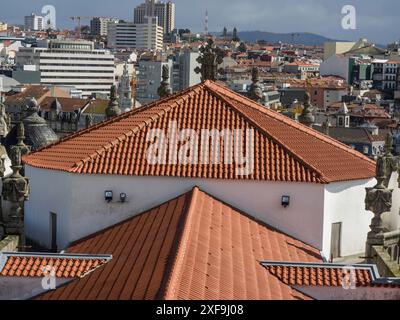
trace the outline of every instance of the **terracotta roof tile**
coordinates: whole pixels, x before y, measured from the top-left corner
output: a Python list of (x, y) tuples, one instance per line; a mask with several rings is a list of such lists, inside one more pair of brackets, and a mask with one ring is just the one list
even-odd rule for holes
[(54, 267), (55, 276), (59, 278), (81, 278), (108, 262), (111, 258), (111, 256), (92, 256), (53, 254), (35, 253), (8, 253), (4, 252), (0, 254), (0, 277), (43, 277), (46, 266)]
[[(91, 102), (87, 99), (65, 98), (57, 98), (61, 106), (61, 112), (73, 112), (73, 111), (82, 109)], [(52, 97), (47, 97), (41, 102), (40, 107), (40, 109), (45, 112), (50, 110), (52, 104), (56, 98)]]
[(260, 263), (263, 259), (316, 262), (322, 261), (318, 250), (253, 219), (243, 213), (195, 188), (194, 190), (144, 213), (75, 243), (68, 251), (75, 253), (111, 252), (114, 258), (102, 268), (82, 279), (78, 280), (38, 297), (45, 300), (63, 299), (82, 300), (109, 299), (200, 299), (204, 300), (227, 299), (308, 299), (308, 297), (284, 284), (262, 267)]
[[(368, 158), (331, 138), (298, 123), (280, 114), (259, 105), (213, 82), (207, 81), (171, 97), (161, 100), (76, 133), (57, 143), (24, 157), (25, 163), (31, 166), (77, 173), (94, 174), (170, 176), (204, 178), (261, 180), (322, 183), (370, 178), (375, 175), (375, 163)], [(147, 160), (147, 153), (150, 142), (146, 141), (146, 136), (150, 129), (161, 129), (167, 132), (170, 121), (176, 121), (179, 129), (192, 129), (199, 133), (203, 129), (232, 130), (254, 130), (254, 171), (251, 175), (238, 176), (236, 164), (201, 164), (193, 165), (171, 164), (150, 164)]]
[[(347, 277), (354, 277), (356, 287), (375, 287), (400, 288), (400, 282), (397, 280), (392, 282), (388, 279), (380, 279), (374, 265), (348, 265), (326, 264), (302, 263), (296, 263), (271, 261), (269, 262), (262, 262), (262, 263), (268, 272), (273, 275), (283, 283), (290, 286), (315, 286), (338, 287), (342, 287), (343, 281)], [(349, 267), (353, 268), (354, 272), (352, 275)]]

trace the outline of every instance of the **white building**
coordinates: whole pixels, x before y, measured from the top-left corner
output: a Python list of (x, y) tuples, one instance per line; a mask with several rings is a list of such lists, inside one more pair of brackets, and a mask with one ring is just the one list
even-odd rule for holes
[[(166, 100), (121, 116), (24, 158), (26, 166), (26, 176), (30, 178), (31, 196), (25, 207), (25, 227), (27, 237), (46, 247), (56, 242), (59, 250), (67, 247), (70, 243), (156, 206), (198, 186), (222, 201), (284, 232), (321, 250), (325, 257), (345, 256), (364, 252), (367, 233), (373, 214), (364, 209), (365, 188), (375, 185), (375, 163), (361, 154), (330, 138), (264, 107), (213, 82), (206, 81)], [(218, 162), (206, 149), (200, 155), (210, 155), (196, 162), (182, 163), (186, 158), (175, 159), (176, 153), (197, 155), (196, 134), (205, 128), (220, 130), (244, 130), (248, 135), (242, 138), (249, 142), (244, 161)], [(157, 152), (160, 158), (148, 158), (155, 152), (154, 137), (148, 140), (150, 129), (158, 129), (158, 134), (164, 133), (174, 145), (174, 134), (190, 127), (192, 144), (178, 148), (158, 146)], [(391, 231), (400, 226), (398, 212), (394, 209), (387, 217), (386, 224)], [(394, 189), (394, 208), (399, 208), (400, 194), (394, 177), (391, 185)], [(241, 149), (236, 147), (224, 151), (226, 158)]]
[(107, 36), (108, 32), (108, 25), (118, 23), (120, 20), (116, 18), (102, 17), (94, 17), (90, 22), (90, 24), (91, 34), (97, 36)]
[(31, 15), (27, 16), (25, 16), (25, 30), (28, 31), (43, 31), (45, 28), (44, 18), (33, 13)]
[(170, 84), (172, 88), (173, 70), (173, 64), (172, 60), (165, 61), (157, 60), (159, 61), (147, 60), (140, 60), (139, 62), (137, 80), (137, 99), (141, 104), (145, 104), (153, 101), (159, 99), (158, 91), (162, 78), (162, 69), (164, 65), (168, 65), (170, 73)]
[(82, 90), (84, 98), (94, 93), (108, 94), (112, 85), (114, 84), (114, 55), (106, 50), (95, 50), (93, 42), (78, 40), (55, 40), (49, 42), (47, 48), (21, 48), (17, 54), (16, 61), (17, 66), (22, 69), (26, 69), (26, 66), (33, 66), (36, 70), (41, 72), (41, 84), (48, 85), (69, 86), (73, 86), (78, 90)]
[(169, 34), (174, 30), (175, 26), (175, 4), (170, 1), (166, 2), (166, 3), (159, 1), (146, 0), (146, 3), (142, 3), (134, 9), (134, 23), (139, 24), (145, 23), (147, 17), (158, 17), (158, 25), (163, 28), (165, 34)]
[(107, 43), (109, 48), (126, 49), (163, 50), (163, 28), (157, 25), (157, 21), (156, 17), (151, 19), (147, 19), (145, 23), (138, 24), (131, 22), (122, 22), (108, 25), (108, 39)]
[(195, 72), (196, 67), (198, 67), (201, 65), (196, 61), (199, 56), (199, 52), (188, 49), (186, 49), (180, 52), (175, 56), (175, 60), (173, 66), (173, 84), (171, 83), (175, 92), (180, 91), (197, 84), (201, 82), (201, 75)]
[(350, 80), (349, 57), (345, 55), (339, 54), (334, 54), (327, 58), (325, 61), (321, 63), (320, 68), (320, 72), (321, 76), (337, 76), (343, 78), (348, 84)]

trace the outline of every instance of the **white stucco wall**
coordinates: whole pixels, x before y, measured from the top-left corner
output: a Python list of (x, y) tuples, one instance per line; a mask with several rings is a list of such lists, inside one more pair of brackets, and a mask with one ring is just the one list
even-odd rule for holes
[(400, 290), (397, 288), (381, 288), (377, 287), (373, 288), (369, 287), (358, 287), (355, 289), (350, 289), (346, 290), (341, 287), (337, 287), (299, 286), (294, 286), (294, 288), (305, 294), (310, 296), (317, 300), (400, 300)]
[[(60, 250), (67, 247), (69, 243), (96, 232), (160, 204), (190, 190), (195, 186), (199, 186), (202, 190), (263, 221), (318, 248), (322, 248), (322, 237), (324, 186), (316, 184), (218, 180), (210, 179), (192, 179), (160, 177), (138, 177), (94, 175), (80, 175), (40, 169), (26, 166), (26, 175), (31, 178), (31, 186), (32, 190), (30, 200), (26, 202), (25, 219), (27, 236), (46, 246), (50, 246), (50, 211), (58, 214), (58, 246)], [(281, 206), (281, 195), (291, 195), (291, 205), (286, 209)], [(114, 194), (114, 201), (108, 204), (104, 199), (104, 190), (112, 190)], [(123, 203), (118, 202), (121, 191), (128, 195), (128, 202)]]
[[(42, 287), (42, 282), (43, 278), (39, 277), (0, 277), (0, 300), (25, 300), (33, 298), (48, 291)], [(75, 279), (65, 278), (56, 278), (56, 288), (57, 288)]]
[(349, 59), (346, 57), (342, 57), (337, 55), (333, 55), (320, 64), (320, 74), (323, 76), (327, 76), (332, 75), (339, 76), (343, 78), (348, 82), (349, 80)]
[[(284, 183), (278, 182), (202, 179), (163, 177), (154, 177), (95, 175), (83, 175), (40, 169), (26, 166), (26, 174), (31, 180), (31, 195), (25, 209), (26, 236), (47, 247), (50, 247), (50, 212), (56, 213), (58, 218), (58, 249), (64, 249), (72, 242), (108, 227), (189, 191), (196, 185), (206, 192), (272, 226), (320, 249), (328, 259), (330, 254), (331, 232), (332, 223), (342, 222), (342, 255), (345, 256), (364, 252), (366, 237), (373, 214), (364, 210), (365, 188), (375, 185), (375, 179), (335, 183), (325, 185), (302, 183)], [(292, 196), (289, 208), (282, 208), (281, 203), (282, 194)], [(108, 204), (104, 199), (104, 190), (112, 190), (114, 194), (114, 201)], [(129, 200), (125, 203), (119, 203), (119, 196), (122, 192), (127, 194)], [(400, 194), (394, 201), (395, 207), (399, 208)]]
[(375, 186), (375, 179), (369, 179), (367, 180), (361, 180), (346, 182), (332, 183), (325, 186), (325, 213), (323, 229), (323, 245), (325, 257), (329, 257), (331, 252), (331, 228), (333, 223), (342, 223), (341, 252), (341, 256), (347, 256), (364, 252), (366, 239), (372, 217), (372, 213), (366, 211), (364, 202), (366, 193), (365, 188)]
[(68, 236), (69, 222), (68, 216), (74, 208), (70, 180), (70, 175), (62, 172), (39, 169), (32, 170), (28, 167), (25, 168), (26, 175), (30, 180), (30, 195), (29, 199), (25, 204), (25, 232), (28, 237), (39, 242), (43, 246), (50, 248), (51, 235), (50, 231), (50, 212), (57, 213), (57, 227), (61, 241)]

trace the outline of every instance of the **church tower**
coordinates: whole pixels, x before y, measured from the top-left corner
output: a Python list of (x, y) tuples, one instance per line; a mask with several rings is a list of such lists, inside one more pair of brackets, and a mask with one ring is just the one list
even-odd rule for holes
[(343, 104), (337, 113), (337, 127), (341, 127), (348, 128), (350, 127), (350, 120), (349, 111), (347, 106), (346, 103), (343, 103)]
[(133, 105), (132, 102), (132, 91), (130, 78), (127, 63), (125, 62), (123, 74), (121, 77), (118, 87), (119, 101), (118, 100), (119, 108), (124, 112), (131, 110)]

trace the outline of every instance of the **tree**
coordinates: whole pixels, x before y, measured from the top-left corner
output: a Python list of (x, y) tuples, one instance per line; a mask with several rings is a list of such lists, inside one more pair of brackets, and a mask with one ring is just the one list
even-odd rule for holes
[(232, 36), (233, 41), (237, 41), (237, 42), (241, 40), (239, 39), (238, 34), (237, 29), (238, 28), (234, 27), (233, 32), (233, 38)]

